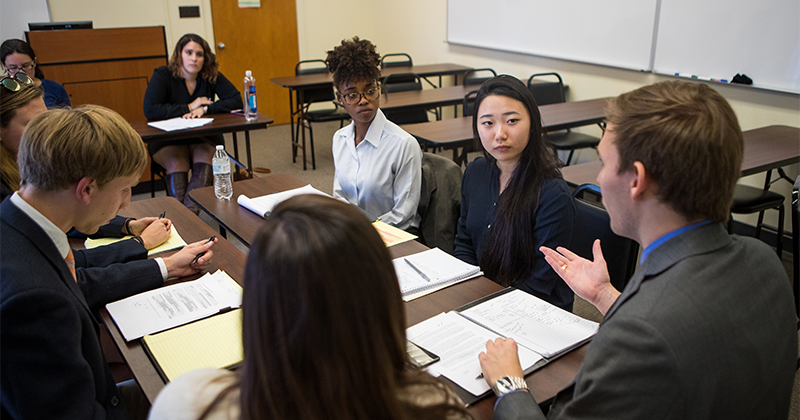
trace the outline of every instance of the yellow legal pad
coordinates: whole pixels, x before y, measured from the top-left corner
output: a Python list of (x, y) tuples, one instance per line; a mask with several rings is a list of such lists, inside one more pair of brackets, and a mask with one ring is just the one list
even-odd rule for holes
[[(148, 255), (151, 256), (158, 253), (174, 249), (181, 248), (187, 244), (179, 234), (173, 223), (170, 234), (170, 235), (166, 241), (160, 245), (148, 251)], [(85, 241), (85, 245), (86, 249), (90, 249), (115, 243), (121, 241), (131, 239), (133, 236), (125, 236), (121, 238), (101, 238), (95, 239), (87, 238)]]
[(241, 309), (236, 309), (231, 311), (207, 318), (169, 330), (155, 334), (143, 336), (143, 340), (150, 354), (167, 380), (171, 381), (182, 374), (194, 370), (207, 367), (224, 368), (240, 363), (243, 359), (242, 338)]
[(378, 231), (386, 246), (389, 247), (418, 238), (414, 235), (378, 220), (373, 223), (374, 228)]

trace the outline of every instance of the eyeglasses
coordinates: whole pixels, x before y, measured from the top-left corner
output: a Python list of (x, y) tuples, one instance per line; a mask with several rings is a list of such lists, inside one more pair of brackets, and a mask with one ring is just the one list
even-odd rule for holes
[(372, 88), (363, 93), (352, 92), (341, 94), (344, 102), (348, 105), (354, 105), (358, 104), (361, 100), (362, 96), (368, 101), (374, 100), (378, 98), (380, 94), (380, 88)]
[(32, 62), (28, 62), (18, 67), (16, 66), (10, 66), (6, 67), (9, 72), (17, 72), (21, 70), (23, 71), (27, 71), (33, 68), (34, 67), (34, 63)]
[(10, 91), (15, 92), (19, 91), (22, 87), (20, 83), (27, 85), (33, 84), (33, 82), (28, 76), (23, 73), (17, 73), (16, 75), (3, 78), (1, 82), (3, 87), (4, 87)]

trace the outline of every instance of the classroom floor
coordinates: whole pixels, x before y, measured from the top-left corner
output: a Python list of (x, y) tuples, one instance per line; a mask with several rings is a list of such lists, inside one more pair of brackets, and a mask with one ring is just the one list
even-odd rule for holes
[[(313, 124), (316, 161), (316, 170), (312, 170), (310, 148), (307, 153), (308, 169), (303, 170), (300, 152), (296, 163), (292, 163), (290, 135), (291, 131), (289, 124), (271, 126), (267, 129), (251, 132), (252, 161), (256, 176), (265, 176), (259, 169), (266, 169), (275, 174), (290, 174), (307, 181), (316, 188), (327, 193), (332, 194), (334, 170), (332, 155), (332, 136), (339, 127), (339, 122)], [(602, 319), (602, 315), (591, 304), (576, 296), (573, 312), (582, 317), (598, 322)], [(789, 420), (800, 420), (800, 370), (795, 374), (795, 386)], [(792, 279), (792, 255), (785, 251), (782, 261), (789, 278)], [(579, 152), (573, 159), (577, 163), (595, 159), (594, 151)], [(201, 211), (200, 217), (214, 229), (218, 229), (217, 223)], [(229, 240), (244, 253), (248, 253), (248, 248), (231, 236)], [(226, 150), (232, 151), (232, 136), (226, 135)], [(150, 193), (134, 195), (133, 200), (137, 200), (150, 198)], [(244, 136), (239, 136), (239, 146), (240, 154), (244, 153)], [(476, 152), (469, 155), (470, 161), (481, 154)], [(438, 153), (450, 157), (452, 152), (444, 151)], [(157, 196), (165, 195), (164, 190), (156, 192)]]

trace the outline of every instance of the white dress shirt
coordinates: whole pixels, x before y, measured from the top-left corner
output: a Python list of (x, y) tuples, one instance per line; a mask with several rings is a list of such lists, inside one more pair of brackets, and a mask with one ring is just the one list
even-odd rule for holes
[[(66, 235), (62, 230), (29, 204), (20, 196), (18, 192), (14, 192), (14, 194), (9, 198), (13, 204), (17, 206), (20, 210), (28, 216), (50, 237), (60, 254), (62, 258), (66, 258), (70, 250), (69, 242)], [(163, 280), (167, 280), (168, 272), (165, 264), (162, 258), (155, 258), (161, 272)]]
[(415, 138), (387, 119), (379, 109), (362, 142), (356, 147), (355, 142), (355, 127), (353, 123), (337, 131), (333, 138), (333, 154), (335, 169), (333, 193), (334, 197), (342, 198), (361, 209), (372, 219), (379, 219), (384, 222), (402, 229), (419, 226), (421, 218), (417, 213), (421, 189), (421, 166), (422, 152)]

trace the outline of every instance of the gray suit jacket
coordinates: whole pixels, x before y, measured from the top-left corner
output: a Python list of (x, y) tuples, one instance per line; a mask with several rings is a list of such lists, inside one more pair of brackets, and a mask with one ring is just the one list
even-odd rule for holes
[[(574, 382), (556, 397), (547, 418), (682, 419), (787, 419), (797, 354), (796, 324), (788, 278), (773, 251), (757, 240), (728, 235), (721, 224), (710, 224), (686, 232), (664, 243), (651, 253), (606, 315), (586, 354), (586, 358)], [(495, 410), (495, 419), (545, 418), (529, 392), (515, 392), (502, 397)]]

